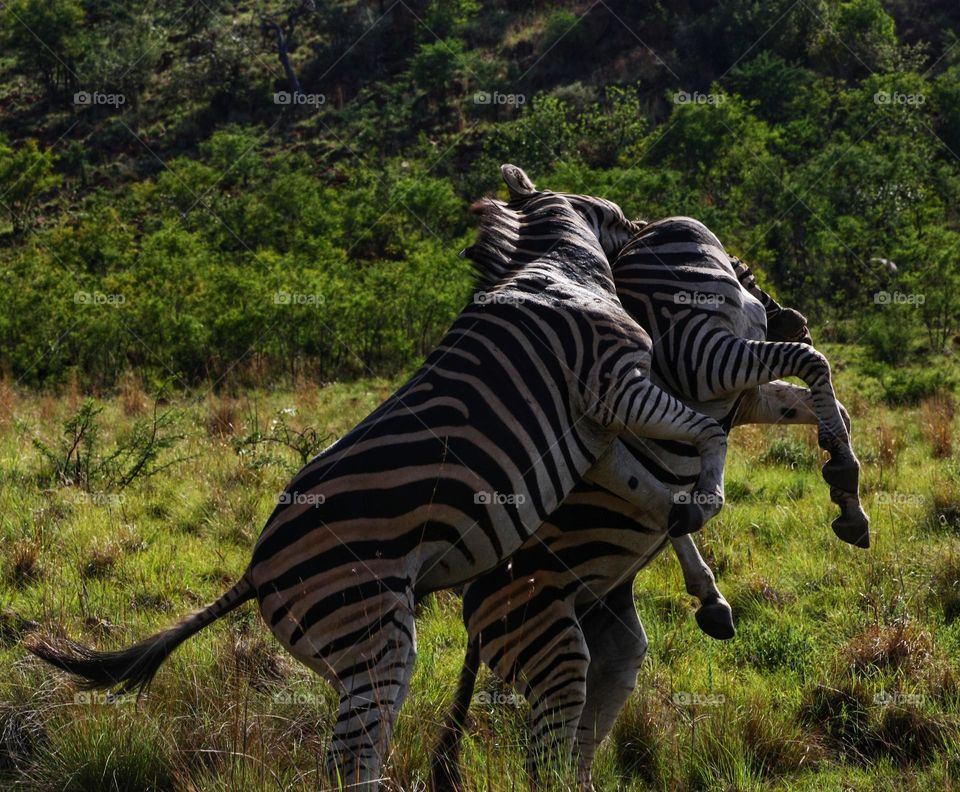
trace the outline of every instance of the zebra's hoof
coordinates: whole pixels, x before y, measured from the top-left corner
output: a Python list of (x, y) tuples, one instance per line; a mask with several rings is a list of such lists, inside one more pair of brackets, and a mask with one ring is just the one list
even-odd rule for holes
[(854, 510), (844, 509), (842, 514), (832, 522), (832, 528), (837, 537), (847, 543), (863, 549), (870, 548), (869, 518), (858, 505)]
[(719, 640), (728, 640), (734, 637), (735, 633), (732, 610), (727, 602), (720, 600), (704, 604), (696, 611), (695, 616), (698, 625), (703, 632), (712, 638)]
[(671, 537), (678, 537), (698, 531), (702, 528), (706, 518), (698, 504), (692, 503), (676, 503), (671, 507), (668, 517), (668, 532)]
[(825, 482), (832, 487), (847, 493), (857, 493), (858, 489), (860, 467), (855, 459), (842, 460), (830, 459), (824, 465), (822, 469), (822, 476)]

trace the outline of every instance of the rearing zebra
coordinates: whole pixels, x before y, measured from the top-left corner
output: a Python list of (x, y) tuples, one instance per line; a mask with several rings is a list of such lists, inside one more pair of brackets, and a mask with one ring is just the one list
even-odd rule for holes
[[(581, 483), (547, 522), (509, 561), (466, 587), (463, 607), (469, 642), (460, 684), (434, 763), (434, 785), (439, 791), (456, 787), (458, 746), (480, 659), (525, 696), (531, 705), (531, 740), (528, 764), (533, 774), (541, 757), (563, 758), (576, 746), (581, 787), (589, 790), (593, 752), (611, 728), (633, 687), (647, 644), (632, 598), (633, 577), (665, 546), (669, 506), (696, 481), (699, 471), (693, 449), (677, 443), (632, 439), (623, 446), (650, 471), (647, 505), (644, 511), (587, 482)], [(771, 342), (809, 337), (804, 318), (791, 309), (784, 309), (757, 287), (745, 264), (728, 259), (719, 242), (702, 224), (689, 218), (673, 218), (645, 227), (614, 262), (614, 275), (625, 307), (641, 319), (656, 318), (653, 336), (663, 342), (655, 351), (655, 362), (686, 398), (684, 388), (707, 398), (695, 407), (717, 419), (725, 428), (744, 423), (821, 423), (822, 401), (816, 392), (777, 381), (724, 393), (723, 383), (743, 381), (742, 375), (723, 367), (752, 362), (730, 357), (727, 340), (734, 331), (755, 342), (761, 351), (792, 351), (801, 344)], [(733, 635), (729, 608), (692, 542), (675, 543), (689, 592), (702, 600), (697, 623), (716, 638)], [(862, 533), (846, 537), (865, 546), (867, 520), (860, 510)], [(836, 402), (845, 437), (850, 425), (845, 410)], [(773, 318), (773, 334), (767, 339), (765, 315)], [(842, 496), (858, 508), (855, 490)], [(807, 373), (795, 364), (788, 372)]]
[[(859, 463), (851, 446), (847, 423), (833, 389), (829, 363), (821, 353), (802, 341), (767, 341), (766, 316), (768, 308), (777, 321), (777, 332), (788, 332), (791, 325), (783, 311), (767, 295), (766, 306), (754, 296), (758, 290), (746, 276), (746, 287), (737, 276), (741, 263), (731, 259), (715, 235), (701, 223), (690, 218), (674, 216), (645, 226), (618, 255), (613, 265), (617, 291), (626, 310), (650, 333), (654, 343), (652, 371), (655, 381), (695, 409), (709, 403), (715, 416), (724, 408), (731, 415), (742, 393), (784, 377), (796, 376), (809, 386), (809, 399), (818, 418), (818, 443), (830, 455), (821, 472), (829, 486), (831, 499), (840, 506), (841, 515), (831, 525), (840, 539), (863, 548), (869, 547), (869, 521), (858, 501)], [(809, 341), (805, 326), (795, 333)]]
[[(726, 437), (718, 423), (689, 409), (650, 382), (651, 341), (619, 304), (608, 260), (638, 230), (614, 204), (593, 198), (537, 192), (519, 168), (502, 167), (513, 201), (484, 201), (477, 251), (504, 268), (483, 286), (496, 298), (466, 307), (423, 366), (391, 398), (297, 473), (266, 523), (245, 574), (221, 599), (171, 628), (120, 652), (96, 652), (72, 643), (58, 646), (34, 636), (27, 647), (40, 657), (101, 687), (143, 688), (176, 646), (246, 600), (257, 598), (262, 616), (284, 648), (336, 687), (341, 700), (327, 759), (330, 776), (375, 790), (396, 716), (408, 689), (415, 653), (414, 597), (475, 578), (514, 552), (586, 475), (627, 500), (643, 505), (634, 494), (647, 472), (623, 451), (618, 437), (626, 433), (693, 443), (703, 462), (696, 490), (711, 500), (707, 509), (675, 503), (669, 517), (677, 532), (693, 530), (720, 508)], [(500, 242), (508, 229), (514, 242), (507, 251)], [(509, 493), (508, 502), (482, 493)]]

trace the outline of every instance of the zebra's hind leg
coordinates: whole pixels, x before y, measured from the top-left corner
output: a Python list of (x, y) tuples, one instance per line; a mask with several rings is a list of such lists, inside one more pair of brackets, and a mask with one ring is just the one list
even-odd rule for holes
[(636, 686), (637, 675), (647, 649), (647, 639), (637, 613), (633, 598), (633, 576), (606, 595), (598, 605), (586, 606), (580, 618), (591, 659), (587, 675), (586, 702), (577, 731), (578, 775), (581, 790), (592, 790), (592, 766), (597, 748), (612, 729), (617, 717)]
[(569, 763), (586, 694), (586, 676), (590, 657), (580, 624), (575, 620), (572, 605), (557, 602), (551, 626), (537, 638), (537, 654), (523, 663), (523, 691), (530, 705), (530, 740), (526, 763), (532, 789), (550, 790), (564, 787), (563, 783), (549, 777), (555, 774), (563, 775), (570, 770)]
[(416, 653), (412, 595), (409, 606), (402, 605), (380, 621), (383, 625), (374, 642), (365, 642), (363, 655), (353, 655), (354, 663), (337, 669), (340, 692), (340, 706), (327, 754), (327, 774), (334, 786), (359, 792), (376, 792), (379, 788), (395, 722), (409, 687)]

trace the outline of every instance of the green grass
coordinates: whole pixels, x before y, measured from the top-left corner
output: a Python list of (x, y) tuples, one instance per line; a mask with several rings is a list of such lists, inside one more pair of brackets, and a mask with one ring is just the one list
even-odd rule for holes
[[(812, 428), (750, 427), (734, 432), (728, 466), (729, 504), (698, 540), (737, 616), (738, 636), (728, 643), (713, 642), (698, 631), (676, 560), (665, 553), (637, 578), (636, 600), (651, 645), (636, 691), (596, 762), (599, 789), (846, 790), (950, 789), (960, 787), (960, 528), (960, 464), (955, 456), (937, 457), (927, 438), (930, 408), (893, 409), (863, 394), (840, 348), (831, 351), (842, 397), (853, 413), (856, 447), (864, 462), (863, 501), (873, 520), (873, 547), (865, 553), (838, 542), (828, 526), (835, 512), (818, 472), (819, 453)], [(51, 440), (80, 403), (75, 394), (43, 395), (0, 387), (0, 709), (0, 786), (32, 790), (316, 790), (335, 699), (327, 686), (283, 652), (250, 605), (201, 633), (173, 654), (141, 701), (84, 700), (67, 680), (27, 655), (18, 642), (35, 623), (105, 648), (131, 643), (217, 596), (242, 572), (263, 521), (297, 461), (281, 449), (238, 455), (232, 441), (286, 409), (289, 424), (333, 440), (384, 399), (395, 383), (369, 380), (273, 393), (172, 401), (184, 439), (174, 453), (188, 459), (127, 489), (120, 498), (93, 497), (44, 480), (32, 437)], [(444, 592), (426, 600), (418, 617), (418, 660), (412, 691), (402, 715), (388, 773), (395, 789), (422, 789), (431, 747), (455, 684), (465, 642), (456, 595)], [(523, 790), (524, 704), (475, 705), (463, 759), (469, 790)], [(103, 400), (102, 421), (108, 444), (132, 425), (143, 401), (129, 392)], [(698, 694), (700, 705), (675, 704), (676, 692)], [(485, 672), (478, 684), (492, 690), (495, 683)]]

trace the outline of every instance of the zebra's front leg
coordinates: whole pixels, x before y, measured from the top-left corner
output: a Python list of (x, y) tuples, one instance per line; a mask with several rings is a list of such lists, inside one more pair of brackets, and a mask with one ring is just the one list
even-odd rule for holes
[(760, 342), (731, 337), (718, 346), (716, 357), (727, 363), (718, 371), (699, 373), (698, 399), (704, 400), (761, 386), (783, 377), (797, 376), (808, 385), (814, 413), (817, 417), (819, 445), (831, 455), (822, 469), (822, 476), (831, 488), (831, 499), (840, 505), (841, 515), (833, 523), (833, 530), (840, 539), (860, 547), (869, 547), (869, 521), (860, 504), (858, 492), (860, 466), (852, 448), (846, 424), (833, 388), (829, 363), (822, 354), (807, 344), (787, 342)]
[[(727, 441), (725, 432), (717, 421), (691, 409), (655, 385), (637, 368), (626, 375), (619, 391), (614, 395), (611, 425), (621, 427), (621, 435), (629, 434), (638, 439), (646, 437), (693, 444), (700, 454), (701, 466), (696, 485), (692, 493), (680, 492), (673, 495), (667, 525), (670, 536), (680, 536), (699, 530), (705, 522), (719, 512), (723, 504), (723, 480)], [(589, 472), (589, 478), (639, 508), (645, 508), (644, 490), (639, 483), (652, 475), (620, 442), (615, 441), (604, 452)]]
[(691, 536), (671, 537), (672, 545), (681, 567), (687, 592), (698, 599), (701, 604), (695, 615), (697, 623), (703, 632), (714, 639), (723, 640), (732, 638), (735, 633), (731, 607), (717, 587), (714, 574), (700, 554)]
[(633, 597), (633, 575), (596, 603), (584, 607), (578, 614), (590, 656), (587, 678), (586, 699), (577, 732), (578, 779), (581, 790), (592, 790), (592, 766), (597, 748), (610, 732), (623, 707), (636, 686), (637, 675), (647, 649), (647, 638), (638, 617)]

